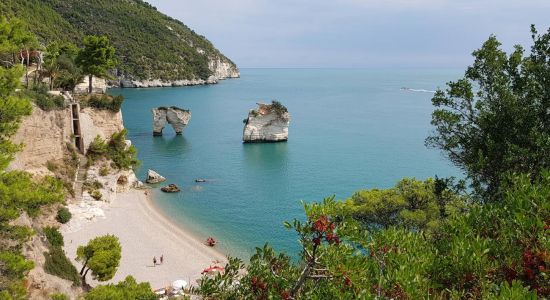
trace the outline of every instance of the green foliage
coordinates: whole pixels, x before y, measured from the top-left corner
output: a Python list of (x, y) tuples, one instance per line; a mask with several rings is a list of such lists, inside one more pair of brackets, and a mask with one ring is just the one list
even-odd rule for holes
[(358, 191), (349, 199), (342, 203), (342, 209), (371, 229), (386, 228), (397, 226), (412, 230), (431, 230), (437, 228), (442, 220), (449, 215), (466, 210), (467, 202), (466, 197), (460, 196), (447, 185), (452, 185), (452, 180), (432, 179), (421, 181), (414, 179), (404, 178), (392, 188), (383, 190), (375, 189)]
[(207, 299), (424, 299), (523, 299), (546, 298), (550, 296), (550, 201), (550, 171), (544, 171), (538, 179), (533, 181), (529, 175), (511, 176), (503, 185), (503, 197), (498, 203), (472, 207), (464, 213), (450, 215), (429, 233), (423, 231), (394, 227), (369, 231), (343, 210), (341, 205), (330, 198), (319, 204), (305, 205), (306, 221), (295, 220), (284, 225), (297, 231), (302, 248), (299, 262), (294, 262), (285, 255), (276, 253), (269, 247), (258, 248), (246, 268), (239, 259), (230, 259), (226, 267), (226, 274), (203, 278), (195, 292)]
[(127, 146), (126, 139), (127, 130), (125, 129), (117, 133), (114, 133), (107, 144), (101, 137), (97, 136), (90, 145), (87, 154), (90, 157), (94, 160), (103, 157), (112, 160), (117, 168), (122, 169), (130, 169), (135, 167), (139, 164), (139, 160), (137, 158), (137, 150), (133, 145)]
[(39, 107), (43, 110), (46, 111), (56, 110), (60, 110), (65, 108), (65, 101), (63, 96), (59, 95), (54, 95), (48, 94), (48, 87), (44, 85), (33, 86), (31, 89), (26, 89), (19, 92), (21, 94), (26, 98), (30, 99)]
[(84, 73), (100, 77), (107, 76), (107, 72), (116, 65), (116, 60), (114, 59), (115, 49), (111, 44), (107, 36), (98, 36), (90, 35), (85, 37), (83, 41), (84, 47), (78, 54), (76, 62), (83, 68)]
[(288, 112), (288, 108), (287, 110), (286, 106), (282, 105), (279, 101), (273, 100), (271, 106), (272, 109), (276, 112), (278, 116), (281, 116)]
[[(23, 2), (15, 0), (5, 0), (0, 3), (0, 14), (4, 16), (16, 16), (26, 21), (44, 44), (56, 41), (65, 41), (79, 44), (85, 35), (104, 35), (110, 37), (112, 44), (117, 50), (117, 60), (121, 62), (118, 73), (132, 79), (148, 79), (157, 78), (165, 80), (190, 79), (198, 78), (206, 79), (212, 74), (208, 67), (208, 58), (219, 58), (233, 64), (226, 58), (204, 37), (197, 34), (182, 23), (159, 12), (144, 1), (115, 1), (101, 0), (97, 1), (57, 0), (28, 0)], [(197, 49), (204, 50), (201, 54)]]
[(64, 240), (62, 235), (57, 228), (53, 227), (46, 227), (42, 229), (51, 247), (63, 247), (64, 245)]
[(80, 277), (78, 272), (75, 267), (72, 263), (66, 256), (62, 248), (58, 246), (53, 246), (49, 248), (49, 252), (44, 253), (45, 259), (44, 270), (48, 273), (64, 279), (72, 281), (75, 286), (80, 284)]
[(10, 171), (0, 175), (0, 198), (3, 208), (0, 212), (0, 222), (6, 222), (16, 218), (20, 212), (25, 211), (31, 216), (36, 216), (42, 206), (62, 202), (65, 195), (62, 183), (55, 178), (47, 176), (39, 180), (33, 180), (30, 174), (22, 171)]
[(25, 259), (23, 255), (14, 251), (8, 251), (0, 250), (0, 273), (2, 276), (0, 282), (0, 299), (22, 299), (27, 294), (23, 283), (23, 276), (34, 267), (34, 262)]
[(449, 82), (446, 91), (438, 90), (431, 101), (436, 108), (432, 115), (432, 123), (436, 128), (436, 132), (426, 140), (427, 144), (441, 149), (454, 164), (465, 171), (477, 193), (490, 200), (498, 199), (500, 191), (500, 183), (507, 172), (530, 173), (535, 179), (542, 169), (550, 167), (550, 119), (548, 115), (550, 92), (550, 66), (548, 62), (550, 58), (550, 29), (545, 35), (538, 35), (533, 26), (532, 31), (534, 44), (529, 56), (524, 56), (524, 49), (518, 45), (510, 56), (500, 48), (500, 42), (492, 35), (481, 48), (473, 53), (475, 60), (465, 73), (464, 78), (454, 82)]
[(86, 300), (103, 300), (107, 299), (114, 300), (154, 300), (159, 298), (152, 291), (150, 284), (146, 282), (142, 283), (137, 283), (135, 279), (131, 276), (127, 276), (124, 281), (122, 281), (116, 284), (100, 285), (91, 290), (85, 297)]
[(107, 166), (102, 166), (99, 172), (100, 177), (101, 176), (107, 176), (109, 173), (109, 167)]
[(51, 294), (50, 296), (50, 300), (70, 300), (68, 296), (64, 294), (60, 293), (54, 293), (56, 294)]
[(18, 63), (14, 54), (23, 49), (29, 49), (37, 46), (37, 40), (35, 35), (28, 31), (27, 24), (21, 20), (16, 18), (6, 19), (4, 14), (2, 12), (0, 22), (0, 54), (5, 53), (12, 54), (12, 65)]
[(107, 235), (91, 239), (86, 246), (79, 246), (77, 250), (77, 260), (83, 263), (83, 267), (80, 273), (84, 281), (87, 274), (91, 269), (93, 278), (99, 281), (106, 281), (112, 278), (115, 274), (120, 262), (121, 254), (121, 247), (117, 237), (113, 235)]
[(69, 210), (65, 207), (60, 207), (62, 208), (59, 208), (56, 215), (56, 219), (59, 223), (64, 224), (70, 221), (72, 215)]
[(13, 144), (9, 139), (18, 130), (21, 119), (25, 116), (30, 115), (32, 108), (28, 100), (19, 96), (15, 93), (15, 89), (20, 86), (20, 79), (24, 72), (21, 65), (10, 69), (6, 69), (0, 66), (0, 116), (2, 116), (0, 123), (0, 170), (4, 170), (13, 158), (15, 153), (20, 150), (20, 145)]
[(122, 95), (118, 95), (114, 96), (104, 94), (99, 96), (95, 95), (90, 96), (90, 98), (85, 101), (84, 105), (85, 105), (99, 109), (105, 110), (109, 110), (113, 112), (117, 112), (120, 111), (124, 98)]

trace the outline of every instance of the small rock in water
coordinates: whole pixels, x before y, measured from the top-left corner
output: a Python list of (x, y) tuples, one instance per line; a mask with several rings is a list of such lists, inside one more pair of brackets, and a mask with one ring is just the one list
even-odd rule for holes
[(169, 184), (168, 186), (165, 186), (161, 188), (161, 191), (168, 193), (172, 193), (179, 192), (181, 191), (177, 185), (173, 184)]
[(167, 179), (156, 172), (152, 170), (148, 170), (148, 172), (146, 182), (152, 184), (163, 182)]

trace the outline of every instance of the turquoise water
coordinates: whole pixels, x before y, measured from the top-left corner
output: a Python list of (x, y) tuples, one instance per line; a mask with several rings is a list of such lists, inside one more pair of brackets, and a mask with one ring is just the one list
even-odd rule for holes
[[(334, 69), (243, 69), (240, 79), (226, 80), (217, 85), (173, 88), (143, 89), (112, 89), (111, 93), (124, 95), (126, 99), (122, 110), (129, 137), (138, 149), (142, 165), (137, 174), (142, 179), (149, 167), (168, 178), (168, 183), (176, 183), (184, 190), (178, 194), (163, 194), (155, 189), (155, 202), (172, 219), (189, 228), (201, 238), (212, 236), (219, 240), (221, 249), (229, 254), (245, 257), (267, 241), (277, 249), (296, 253), (298, 247), (296, 234), (283, 228), (283, 221), (304, 217), (301, 201), (318, 201), (333, 194), (339, 199), (347, 198), (357, 189), (393, 186), (401, 177), (460, 176), (459, 172), (447, 162), (439, 152), (424, 146), (424, 140), (430, 132), (431, 93), (404, 91), (401, 87), (430, 90), (445, 86), (445, 82), (458, 78), (461, 72), (442, 70), (404, 70), (398, 71)], [(257, 101), (269, 101), (276, 98), (287, 106), (292, 116), (288, 142), (271, 144), (245, 144), (241, 142), (244, 118)], [(172, 105), (192, 110), (192, 118), (183, 136), (176, 136), (170, 127), (165, 128), (163, 137), (152, 137), (152, 107)], [(207, 178), (210, 182), (197, 184), (194, 178)]]

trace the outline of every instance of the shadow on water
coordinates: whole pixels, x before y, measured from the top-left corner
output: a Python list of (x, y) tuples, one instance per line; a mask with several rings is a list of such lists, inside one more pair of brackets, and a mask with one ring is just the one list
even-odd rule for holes
[(288, 160), (288, 142), (280, 142), (278, 143), (244, 143), (242, 149), (244, 163), (246, 168), (249, 168), (263, 170), (275, 169), (277, 168), (286, 167)]
[(179, 152), (183, 153), (187, 152), (191, 150), (191, 145), (186, 139), (183, 135), (175, 135), (171, 137), (161, 136), (153, 137), (152, 141), (153, 150), (159, 153), (168, 152), (168, 153)]

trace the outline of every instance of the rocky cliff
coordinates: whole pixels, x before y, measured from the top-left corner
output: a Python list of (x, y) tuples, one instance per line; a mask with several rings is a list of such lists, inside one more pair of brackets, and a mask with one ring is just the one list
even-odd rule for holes
[(190, 120), (191, 116), (191, 112), (187, 110), (173, 106), (171, 107), (160, 107), (152, 109), (153, 119), (153, 136), (162, 136), (162, 132), (166, 124), (166, 123), (170, 124), (173, 128), (177, 135), (181, 135), (183, 133), (183, 129), (186, 127)]
[(285, 107), (275, 100), (270, 104), (257, 103), (259, 108), (250, 110), (247, 119), (243, 120), (245, 124), (243, 132), (243, 142), (279, 142), (288, 140), (288, 128), (290, 121), (290, 115)]

